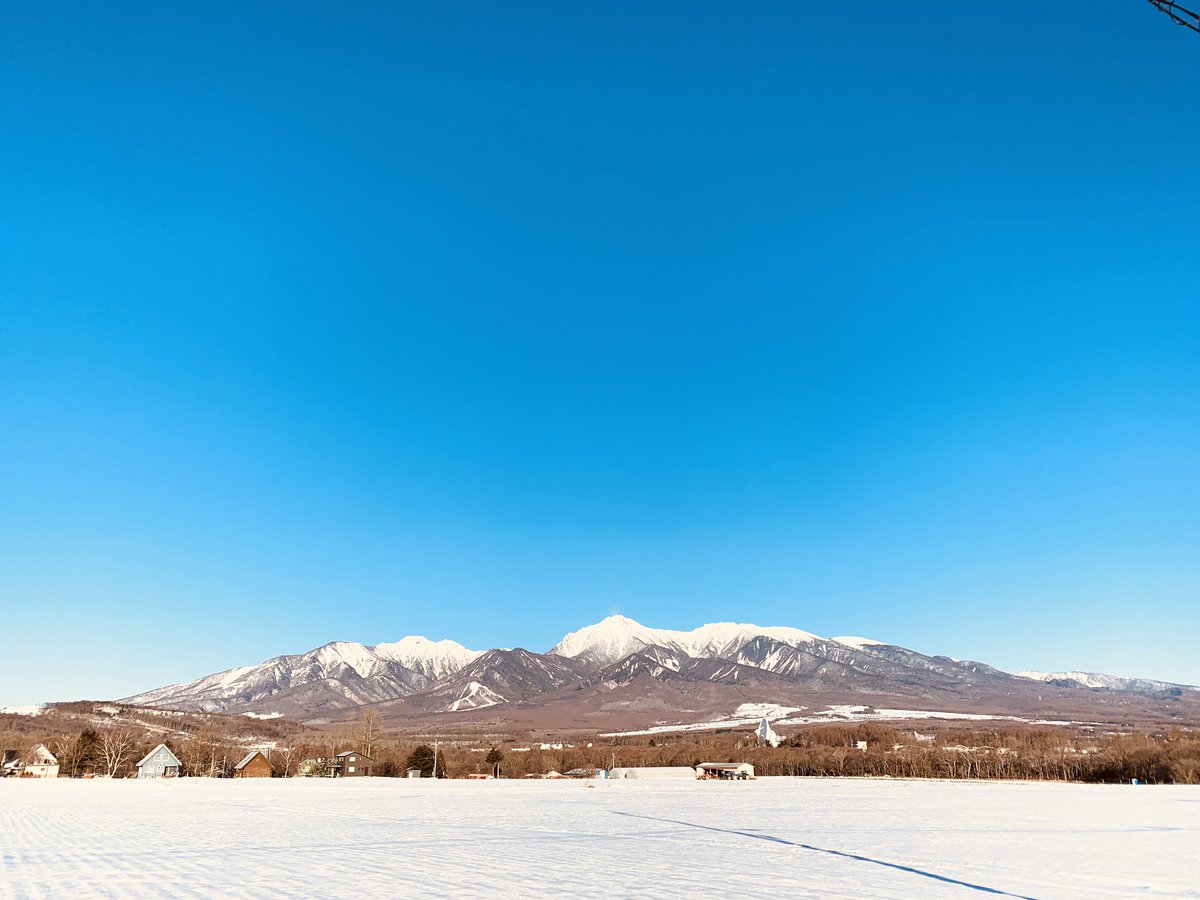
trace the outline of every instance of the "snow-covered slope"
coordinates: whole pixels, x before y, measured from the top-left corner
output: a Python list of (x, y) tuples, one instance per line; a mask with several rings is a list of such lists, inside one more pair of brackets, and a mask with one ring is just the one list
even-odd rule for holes
[(764, 636), (794, 646), (821, 640), (815, 635), (795, 628), (778, 626), (766, 627), (749, 624), (715, 623), (703, 625), (691, 631), (650, 628), (622, 615), (611, 615), (600, 622), (567, 634), (549, 653), (575, 659), (595, 665), (609, 665), (648, 647), (662, 647), (697, 658), (724, 658), (757, 637)]
[(1014, 673), (1018, 677), (1055, 684), (1074, 683), (1085, 687), (1127, 691), (1139, 693), (1159, 693), (1164, 691), (1183, 690), (1200, 691), (1200, 687), (1185, 685), (1150, 679), (1090, 672), (1060, 672), (1054, 673), (1027, 671)]
[(123, 702), (144, 705), (156, 705), (213, 712), (252, 706), (274, 698), (285, 699), (304, 689), (302, 705), (358, 704), (398, 698), (423, 689), (457, 670), (479, 655), (452, 641), (433, 642), (418, 636), (372, 648), (356, 642), (334, 641), (306, 653), (280, 656), (257, 665), (238, 667), (188, 682), (172, 685), (126, 698)]
[(499, 695), (477, 681), (470, 681), (465, 686), (461, 695), (458, 699), (449, 704), (447, 711), (457, 711), (483, 708), (505, 702), (505, 698)]

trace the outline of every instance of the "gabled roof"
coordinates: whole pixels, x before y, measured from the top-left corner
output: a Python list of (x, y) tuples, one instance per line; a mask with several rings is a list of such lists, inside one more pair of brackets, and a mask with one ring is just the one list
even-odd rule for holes
[(136, 764), (138, 768), (144, 765), (156, 754), (161, 750), (165, 750), (170, 756), (176, 766), (181, 766), (180, 762), (173, 752), (162, 742), (153, 749), (140, 761)]
[(32, 754), (35, 760), (35, 765), (57, 765), (59, 760), (46, 748), (44, 744), (37, 744), (32, 750)]
[(344, 758), (352, 755), (360, 757), (368, 761), (372, 761), (374, 759), (358, 751), (353, 750), (349, 750), (336, 754), (336, 758)]
[(269, 762), (260, 750), (253, 750), (246, 755), (234, 768), (235, 771), (240, 771), (247, 765), (257, 756), (262, 756), (269, 764)]

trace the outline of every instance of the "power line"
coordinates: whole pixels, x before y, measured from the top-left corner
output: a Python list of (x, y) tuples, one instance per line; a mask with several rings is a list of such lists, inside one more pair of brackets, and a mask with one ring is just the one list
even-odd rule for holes
[(1172, 0), (1147, 0), (1170, 17), (1178, 24), (1200, 33), (1200, 14), (1184, 8)]

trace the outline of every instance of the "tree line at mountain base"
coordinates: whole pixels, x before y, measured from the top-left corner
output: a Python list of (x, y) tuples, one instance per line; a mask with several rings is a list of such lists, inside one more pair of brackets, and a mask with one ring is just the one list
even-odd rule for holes
[[(954, 727), (922, 721), (917, 731), (876, 722), (802, 727), (786, 733), (781, 747), (762, 746), (749, 729), (604, 738), (584, 735), (555, 737), (550, 743), (531, 741), (528, 734), (474, 734), (461, 730), (438, 741), (437, 773), (445, 778), (492, 774), (510, 778), (631, 766), (694, 766), (703, 761), (751, 762), (758, 776), (877, 777), (1048, 780), (1103, 783), (1200, 784), (1200, 731), (1178, 728), (1140, 733), (1101, 732), (1091, 728), (1014, 725)], [(249, 729), (262, 729), (273, 734), (265, 752), (277, 777), (303, 775), (305, 762), (353, 749), (373, 758), (372, 775), (404, 778), (410, 768), (419, 768), (425, 778), (433, 774), (433, 739), (417, 739), (386, 729), (374, 710), (367, 710), (359, 722), (336, 730), (305, 728), (294, 723), (262, 722), (213, 717), (171, 719), (170, 733), (150, 732), (121, 717), (80, 728), (77, 719), (63, 719), (52, 731), (53, 717), (0, 716), (0, 745), (24, 750), (43, 742), (59, 759), (61, 777), (132, 777), (137, 761), (163, 740), (183, 763), (183, 775), (225, 777), (253, 744)], [(64, 730), (75, 722), (78, 731)]]

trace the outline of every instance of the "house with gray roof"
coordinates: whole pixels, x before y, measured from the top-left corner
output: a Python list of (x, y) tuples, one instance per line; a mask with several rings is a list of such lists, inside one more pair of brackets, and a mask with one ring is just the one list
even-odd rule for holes
[(182, 766), (178, 758), (164, 743), (160, 743), (137, 764), (138, 778), (169, 778), (179, 776)]

